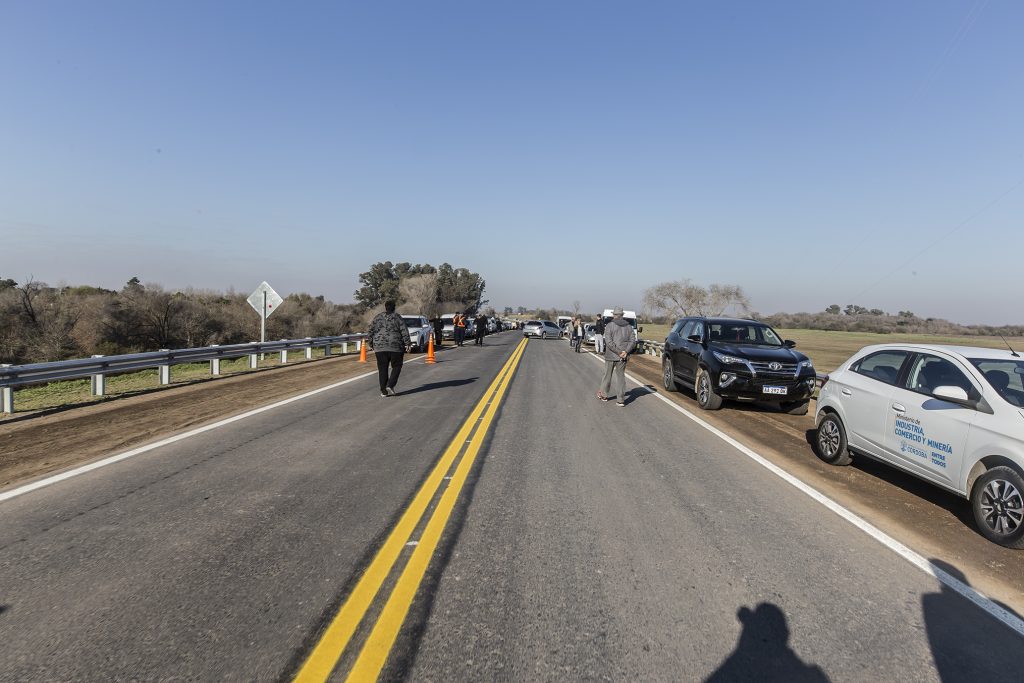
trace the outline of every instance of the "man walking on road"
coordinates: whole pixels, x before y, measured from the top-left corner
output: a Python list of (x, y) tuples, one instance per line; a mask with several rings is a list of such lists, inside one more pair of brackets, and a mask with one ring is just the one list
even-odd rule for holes
[[(605, 328), (605, 350), (604, 354), (605, 362), (605, 371), (601, 387), (596, 394), (601, 401), (608, 401), (613, 395), (616, 399), (617, 406), (623, 407), (625, 403), (625, 368), (629, 354), (635, 346), (635, 339), (632, 325), (623, 319), (623, 310), (620, 306), (612, 311), (612, 319)], [(615, 384), (615, 394), (609, 394), (613, 380)]]
[(403, 364), (406, 345), (409, 340), (407, 329), (403, 320), (395, 311), (395, 301), (385, 301), (385, 311), (376, 316), (371, 323), (368, 335), (370, 349), (375, 353), (378, 369), (380, 393), (382, 397), (395, 396), (395, 389)]
[(443, 333), (444, 321), (439, 315), (430, 320), (433, 326), (434, 336), (434, 346), (440, 348), (443, 344)]
[(604, 335), (606, 325), (602, 316), (598, 315), (596, 318), (594, 325), (594, 332), (595, 352), (598, 354), (603, 355), (605, 350)]
[(483, 313), (479, 313), (475, 319), (474, 323), (475, 325), (475, 345), (483, 345), (483, 341), (487, 330), (487, 318)]

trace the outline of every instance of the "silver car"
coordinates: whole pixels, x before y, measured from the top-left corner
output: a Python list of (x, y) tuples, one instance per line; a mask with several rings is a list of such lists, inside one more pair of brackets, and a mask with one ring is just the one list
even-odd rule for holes
[(550, 338), (557, 339), (561, 337), (562, 331), (554, 322), (545, 320), (541, 321), (532, 320), (527, 322), (523, 329), (524, 331), (524, 337), (530, 337), (532, 336), (544, 339)]

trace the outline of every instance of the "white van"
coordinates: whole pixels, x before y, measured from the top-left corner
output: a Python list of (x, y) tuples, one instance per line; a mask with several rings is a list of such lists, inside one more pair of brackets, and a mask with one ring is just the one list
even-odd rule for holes
[[(637, 316), (635, 311), (627, 310), (623, 309), (623, 319), (632, 325), (635, 340), (639, 340), (639, 333), (642, 332), (642, 327), (638, 327)], [(602, 316), (606, 324), (613, 319), (612, 313), (613, 309), (604, 309)]]

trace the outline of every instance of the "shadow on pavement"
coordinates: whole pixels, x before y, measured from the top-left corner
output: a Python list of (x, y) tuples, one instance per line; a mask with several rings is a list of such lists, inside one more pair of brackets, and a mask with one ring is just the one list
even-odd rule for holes
[(397, 397), (426, 391), (451, 387), (462, 386), (477, 381), (477, 377), (468, 378), (444, 381), (425, 384), (405, 391), (396, 392)]
[(753, 611), (744, 605), (738, 610), (737, 616), (743, 627), (736, 647), (723, 664), (707, 679), (705, 683), (729, 683), (737, 681), (807, 682), (826, 683), (830, 680), (818, 666), (803, 662), (788, 645), (790, 633), (784, 612), (774, 603), (760, 603)]
[(641, 385), (643, 386), (634, 387), (628, 390), (625, 395), (624, 403), (630, 404), (639, 399), (650, 396), (652, 394), (657, 392), (656, 388), (652, 385)]
[[(940, 680), (945, 683), (962, 681), (1003, 680), (1020, 680), (1021, 654), (1024, 650), (1024, 638), (1009, 627), (970, 603), (961, 595), (943, 583), (939, 592), (925, 594), (922, 598), (922, 611), (929, 643)], [(933, 558), (929, 560), (933, 565), (955, 579), (969, 586), (969, 582), (961, 571), (948, 563)], [(1014, 615), (1020, 617), (1007, 607), (999, 605)]]

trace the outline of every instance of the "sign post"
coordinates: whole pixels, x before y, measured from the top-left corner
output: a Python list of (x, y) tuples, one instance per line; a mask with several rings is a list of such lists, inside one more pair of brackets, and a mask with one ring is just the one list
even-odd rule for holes
[(266, 342), (266, 320), (284, 301), (277, 292), (264, 280), (246, 300), (250, 305), (260, 316), (260, 343)]

